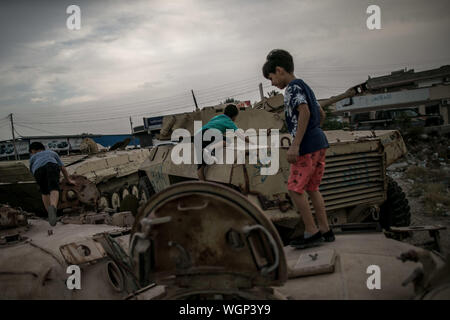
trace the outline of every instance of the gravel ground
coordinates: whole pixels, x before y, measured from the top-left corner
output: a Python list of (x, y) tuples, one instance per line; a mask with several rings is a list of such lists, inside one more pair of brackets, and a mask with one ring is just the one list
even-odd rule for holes
[[(396, 181), (406, 194), (411, 210), (411, 226), (438, 225), (446, 227), (446, 230), (441, 230), (440, 235), (442, 251), (444, 255), (450, 254), (450, 212), (444, 215), (440, 215), (436, 214), (432, 215), (425, 213), (424, 206), (423, 197), (415, 197), (411, 195), (411, 192), (414, 181), (405, 177), (405, 172), (388, 172), (388, 175)], [(420, 246), (423, 243), (432, 240), (432, 239), (427, 232), (414, 232), (412, 238), (404, 241)]]

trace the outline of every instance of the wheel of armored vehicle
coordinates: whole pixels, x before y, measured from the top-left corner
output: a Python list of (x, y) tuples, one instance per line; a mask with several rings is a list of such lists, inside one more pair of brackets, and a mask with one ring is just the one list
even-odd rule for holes
[(139, 205), (139, 201), (138, 198), (131, 194), (128, 194), (121, 202), (119, 211), (122, 212), (130, 211), (135, 216), (137, 213)]
[(117, 211), (120, 207), (121, 200), (120, 193), (118, 192), (113, 192), (111, 195), (110, 200), (111, 208)]
[(120, 191), (121, 200), (124, 200), (126, 196), (130, 194), (130, 192), (126, 186), (125, 186), (121, 188)]
[(408, 201), (405, 194), (399, 185), (392, 178), (388, 177), (387, 200), (381, 205), (380, 210), (380, 224), (382, 228), (387, 229), (393, 226), (397, 227), (404, 226), (409, 226), (411, 217), (410, 208)]
[(103, 209), (110, 208), (110, 202), (109, 198), (107, 194), (103, 193), (100, 197), (98, 201), (98, 208)]
[(138, 186), (133, 184), (133, 185), (130, 186), (130, 194), (134, 195), (138, 200), (139, 198), (139, 190)]
[(141, 176), (139, 180), (139, 184), (138, 191), (139, 189), (139, 194), (138, 198), (140, 202), (145, 203), (149, 200), (151, 196), (155, 193), (147, 176)]

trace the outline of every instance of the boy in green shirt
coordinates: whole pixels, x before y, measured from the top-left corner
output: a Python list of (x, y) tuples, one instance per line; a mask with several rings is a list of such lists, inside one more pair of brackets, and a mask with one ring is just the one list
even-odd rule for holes
[[(223, 139), (225, 142), (225, 136), (227, 128), (228, 129), (236, 131), (238, 128), (234, 122), (238, 116), (239, 112), (238, 108), (234, 104), (230, 104), (226, 106), (223, 114), (214, 117), (206, 124), (205, 124), (197, 134), (201, 134), (203, 139), (203, 134), (209, 129), (216, 129), (220, 131), (223, 135)], [(203, 150), (210, 145), (218, 141), (202, 141), (202, 148), (201, 153), (202, 157), (202, 163), (198, 165), (197, 172), (199, 179), (200, 180), (204, 181), (205, 179), (204, 169), (206, 165), (203, 155)], [(248, 137), (246, 137), (244, 141), (249, 142)]]

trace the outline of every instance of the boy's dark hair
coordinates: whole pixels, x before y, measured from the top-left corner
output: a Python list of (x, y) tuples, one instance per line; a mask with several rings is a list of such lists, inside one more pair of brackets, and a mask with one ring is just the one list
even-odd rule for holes
[(233, 118), (238, 115), (239, 111), (236, 105), (232, 104), (229, 104), (225, 107), (224, 114), (231, 118)]
[(40, 142), (34, 142), (30, 144), (29, 149), (30, 154), (32, 150), (38, 151), (45, 150), (45, 149), (44, 145)]
[(292, 55), (288, 52), (284, 50), (280, 49), (273, 49), (267, 56), (265, 64), (263, 66), (262, 71), (265, 78), (268, 79), (269, 73), (275, 73), (276, 67), (282, 67), (286, 72), (291, 73), (294, 71), (294, 65)]

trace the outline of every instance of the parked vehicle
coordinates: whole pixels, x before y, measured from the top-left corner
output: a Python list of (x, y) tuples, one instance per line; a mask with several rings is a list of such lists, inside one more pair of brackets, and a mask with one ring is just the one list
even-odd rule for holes
[(402, 108), (404, 109), (380, 110), (376, 111), (374, 119), (371, 116), (370, 112), (359, 113), (352, 115), (352, 120), (353, 128), (359, 130), (393, 129), (401, 129), (405, 127), (418, 127), (442, 125), (443, 123), (443, 119), (441, 115), (422, 115), (413, 108)]

